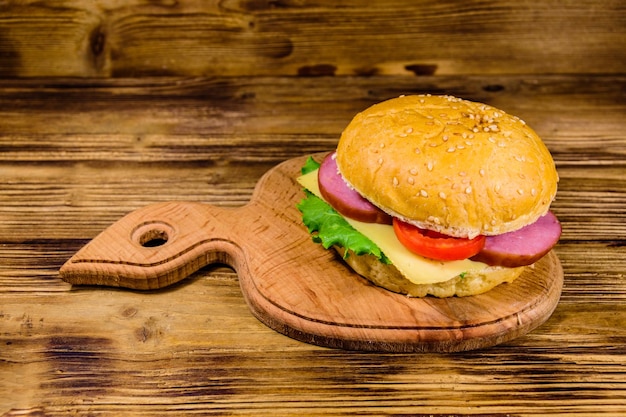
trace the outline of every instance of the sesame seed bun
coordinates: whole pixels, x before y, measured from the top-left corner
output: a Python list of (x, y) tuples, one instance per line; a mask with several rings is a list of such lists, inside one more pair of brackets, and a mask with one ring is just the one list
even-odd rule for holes
[(478, 235), (495, 235), (516, 230), (535, 221), (547, 211), (556, 194), (558, 177), (554, 162), (547, 148), (534, 131), (518, 118), (488, 105), (447, 96), (429, 96), (404, 96), (376, 104), (355, 116), (342, 134), (337, 149), (337, 166), (346, 182), (378, 207), (392, 215), (420, 227), (459, 237), (474, 237)]

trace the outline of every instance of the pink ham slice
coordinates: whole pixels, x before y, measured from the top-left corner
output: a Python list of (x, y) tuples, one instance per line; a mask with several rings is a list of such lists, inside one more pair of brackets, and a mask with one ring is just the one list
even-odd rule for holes
[(356, 191), (348, 186), (345, 181), (338, 172), (336, 161), (334, 157), (335, 152), (332, 152), (324, 158), (318, 172), (318, 181), (321, 193), (325, 200), (335, 209), (344, 216), (363, 222), (374, 223), (391, 224), (391, 217), (380, 209), (364, 198)]
[(471, 260), (483, 262), (487, 264), (508, 267), (513, 267), (524, 266), (532, 264), (544, 256), (555, 246), (559, 239), (562, 231), (561, 225), (556, 217), (552, 212), (548, 212), (547, 214), (539, 218), (536, 222), (526, 226), (516, 231), (494, 236), (487, 236), (484, 248), (476, 255)]

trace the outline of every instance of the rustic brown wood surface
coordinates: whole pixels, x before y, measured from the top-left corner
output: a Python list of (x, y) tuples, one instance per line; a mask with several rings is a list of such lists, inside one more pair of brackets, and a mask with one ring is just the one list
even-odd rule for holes
[[(626, 9), (623, 0), (541, 1), (326, 1), (272, 0), (50, 1), (10, 0), (0, 2), (0, 416), (234, 415), (274, 416), (279, 415), (626, 415)], [(564, 271), (563, 294), (551, 319), (527, 335), (488, 349), (450, 354), (350, 352), (303, 343), (269, 329), (250, 312), (240, 288), (238, 275), (226, 265), (207, 266), (167, 289), (143, 291), (71, 285), (60, 279), (59, 268), (86, 243), (127, 213), (153, 203), (181, 200), (235, 209), (247, 204), (261, 175), (287, 159), (333, 149), (341, 131), (357, 111), (386, 98), (413, 93), (444, 93), (485, 102), (521, 117), (541, 135), (554, 156), (561, 179), (553, 208), (565, 228), (556, 250)]]
[(166, 75), (202, 76), (299, 75), (406, 75), (592, 73), (622, 73), (625, 63), (624, 40), (624, 2), (620, 0), (581, 0), (565, 2), (558, 0), (521, 2), (516, 0), (496, 1), (372, 0), (368, 1), (236, 0), (209, 1), (199, 0), (120, 1), (110, 0), (46, 2), (23, 0), (0, 2), (0, 55), (4, 61), (0, 68), (0, 77), (74, 76), (79, 77), (128, 77)]
[[(238, 276), (243, 296), (254, 315), (271, 328), (298, 340), (326, 347), (385, 352), (453, 352), (489, 347), (523, 335), (545, 322), (553, 312), (560, 298), (563, 282), (563, 272), (557, 256), (552, 252), (523, 273), (515, 282), (474, 297), (432, 298), (413, 299), (376, 287), (349, 270), (337, 256), (312, 241), (296, 206), (305, 196), (296, 180), (308, 156), (302, 156), (283, 162), (266, 173), (256, 186), (250, 202), (239, 208), (222, 208), (206, 204), (176, 201), (150, 205), (132, 212), (103, 231), (64, 264), (60, 271), (62, 280), (77, 285), (97, 285), (141, 289), (163, 289), (188, 277), (202, 267), (220, 262), (232, 267)], [(313, 155), (320, 162), (327, 152)]]
[(392, 0), (323, 2), (278, 0), (174, 1), (65, 0), (61, 2), (12, 1), (0, 3), (0, 42), (5, 50), (0, 71), (2, 77), (70, 76), (83, 77), (131, 77), (167, 74), (192, 76), (307, 75), (369, 75), (379, 74), (422, 75), (540, 73), (621, 73), (626, 57), (623, 38), (625, 6), (622, 0), (581, 0), (565, 3), (558, 0), (523, 2), (512, 0), (493, 2), (476, 1)]
[[(625, 76), (500, 77), (351, 78), (159, 79), (127, 80), (17, 80), (0, 82), (1, 157), (0, 254), (0, 398), (4, 413), (42, 415), (143, 413), (166, 414), (195, 413), (272, 415), (283, 414), (451, 414), (484, 413), (539, 414), (604, 411), (617, 416), (626, 412), (626, 257), (624, 252), (626, 192)], [(230, 208), (246, 205), (260, 176), (283, 160), (333, 148), (346, 121), (367, 105), (398, 94), (443, 92), (491, 103), (523, 118), (540, 133), (553, 153), (561, 178), (554, 209), (565, 229), (557, 249), (566, 277), (561, 300), (550, 320), (528, 335), (489, 349), (457, 354), (379, 354), (327, 349), (295, 341), (264, 326), (249, 312), (234, 271), (222, 266), (206, 267), (171, 288), (146, 292), (96, 287), (73, 287), (59, 279), (58, 269), (83, 245), (128, 212), (155, 202), (186, 200)]]

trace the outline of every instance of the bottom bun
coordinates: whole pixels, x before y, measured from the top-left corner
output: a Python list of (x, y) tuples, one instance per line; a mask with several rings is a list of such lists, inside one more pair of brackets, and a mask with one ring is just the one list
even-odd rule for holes
[(472, 271), (465, 274), (461, 277), (460, 275), (443, 282), (424, 284), (416, 284), (406, 279), (400, 271), (392, 264), (383, 264), (374, 255), (357, 255), (349, 251), (348, 256), (344, 258), (345, 248), (334, 246), (335, 250), (343, 257), (345, 262), (356, 272), (374, 284), (390, 291), (414, 297), (424, 297), (428, 295), (443, 298), (455, 296), (462, 297), (480, 294), (488, 291), (504, 282), (513, 282), (523, 271), (525, 267), (510, 268), (491, 266), (479, 271)]

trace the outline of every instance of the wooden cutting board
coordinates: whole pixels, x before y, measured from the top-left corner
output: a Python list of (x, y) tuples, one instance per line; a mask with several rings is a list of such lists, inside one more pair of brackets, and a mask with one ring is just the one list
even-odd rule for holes
[(404, 352), (416, 351), (449, 352), (476, 349), (496, 345), (527, 333), (547, 320), (556, 307), (562, 290), (563, 272), (557, 256), (551, 252), (511, 284), (503, 284), (484, 294), (471, 297), (440, 299), (430, 297), (419, 299), (393, 293), (375, 286), (350, 270), (335, 254), (312, 242), (295, 205), (305, 196), (296, 181), (306, 156), (286, 161), (271, 170), (259, 181), (249, 204), (239, 208), (222, 208), (198, 203), (174, 202), (151, 205), (130, 213), (95, 238), (72, 257), (60, 270), (61, 278), (73, 284), (116, 286), (137, 289), (156, 289), (165, 287), (183, 279), (204, 266), (213, 263), (227, 263), (237, 271), (243, 295), (253, 314), (269, 327), (292, 338), (316, 345), (347, 349)]

